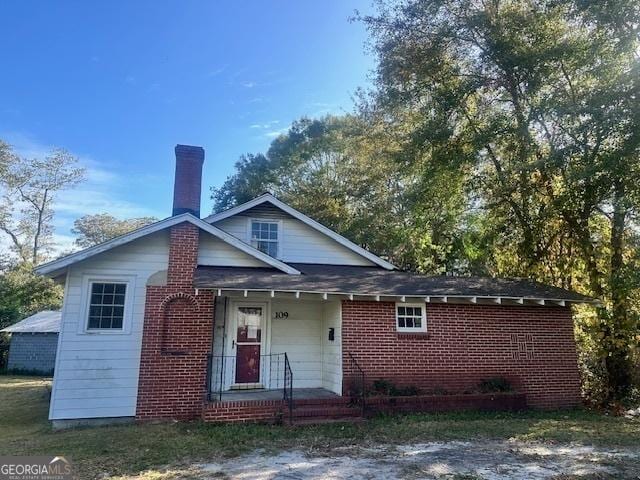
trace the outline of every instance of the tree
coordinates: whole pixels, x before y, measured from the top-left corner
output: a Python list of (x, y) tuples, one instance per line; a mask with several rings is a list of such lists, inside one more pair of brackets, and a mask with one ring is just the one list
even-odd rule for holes
[(76, 220), (71, 232), (78, 236), (74, 242), (78, 247), (85, 248), (105, 242), (111, 239), (157, 221), (155, 217), (143, 217), (120, 220), (107, 213), (92, 215), (86, 215)]
[(14, 254), (23, 262), (35, 265), (48, 258), (53, 246), (53, 236), (52, 221), (54, 213), (53, 205), (58, 192), (73, 187), (84, 179), (84, 169), (80, 168), (76, 158), (62, 149), (55, 149), (43, 159), (34, 158), (28, 159), (15, 154), (7, 144), (0, 140), (0, 189), (2, 196), (0, 203), (0, 230), (8, 237)]
[[(0, 329), (7, 327), (28, 316), (43, 310), (56, 310), (61, 308), (63, 287), (48, 278), (36, 275), (32, 271), (28, 265), (24, 264), (11, 267), (0, 273)], [(9, 345), (6, 337), (0, 336), (0, 369), (5, 365)]]
[(640, 206), (639, 43), (640, 6), (625, 0), (487, 0), (404, 0), (378, 3), (378, 14), (360, 17), (371, 33), (371, 48), (378, 59), (373, 88), (359, 93), (358, 115), (295, 122), (290, 131), (273, 142), (267, 153), (242, 158), (237, 173), (213, 194), (218, 210), (270, 190), (297, 208), (403, 268), (429, 273), (478, 274), (527, 277), (592, 295), (601, 301), (601, 307), (577, 309), (577, 333), (586, 380), (592, 398), (607, 403), (623, 398), (630, 388), (631, 359), (639, 356), (640, 279), (638, 214)]
[[(359, 145), (362, 135), (362, 125), (357, 117), (347, 116), (340, 117), (328, 116), (321, 119), (300, 119), (293, 124), (289, 131), (274, 140), (266, 154), (246, 155), (236, 165), (237, 173), (228, 179), (220, 189), (213, 190), (214, 208), (220, 210), (248, 200), (268, 190), (291, 205), (331, 228), (347, 236), (361, 245), (388, 257), (392, 257), (394, 246), (389, 243), (382, 244), (375, 232), (384, 226), (385, 219), (391, 221), (394, 202), (389, 202), (390, 198), (397, 193), (398, 183), (382, 157), (375, 159), (368, 156), (369, 150)], [(392, 222), (387, 227), (394, 228)]]
[[(270, 191), (286, 202), (362, 246), (405, 268), (430, 273), (458, 271), (482, 273), (484, 266), (478, 259), (481, 255), (468, 243), (474, 234), (464, 236), (462, 225), (475, 223), (474, 214), (463, 211), (466, 195), (458, 176), (435, 170), (426, 175), (409, 168), (397, 161), (390, 147), (398, 145), (385, 129), (366, 118), (350, 115), (330, 116), (319, 119), (302, 119), (294, 123), (288, 132), (273, 141), (267, 153), (243, 156), (236, 166), (236, 172), (220, 188), (211, 190), (215, 210), (220, 211), (246, 201), (266, 191)], [(419, 201), (427, 191), (432, 192), (426, 201)]]
[(488, 259), (499, 274), (521, 275), (584, 291), (603, 300), (591, 336), (597, 339), (595, 352), (604, 372), (606, 402), (622, 398), (630, 387), (630, 359), (637, 344), (638, 312), (637, 238), (640, 174), (638, 23), (640, 11), (636, 2), (617, 1), (475, 0), (407, 0), (393, 3), (380, 2), (378, 15), (360, 17), (370, 30), (373, 49), (379, 59), (373, 92), (362, 97), (361, 111), (383, 125), (401, 147), (396, 153), (409, 167), (426, 172), (444, 170), (463, 177), (474, 198), (471, 206), (484, 211), (492, 252)]

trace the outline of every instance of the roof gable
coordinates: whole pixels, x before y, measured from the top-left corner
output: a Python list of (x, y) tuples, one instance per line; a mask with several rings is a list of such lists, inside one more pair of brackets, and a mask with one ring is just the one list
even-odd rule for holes
[(397, 269), (394, 265), (359, 246), (290, 206), (279, 200), (268, 192), (245, 203), (219, 213), (208, 216), (204, 220), (210, 223), (214, 223), (234, 216), (251, 214), (251, 212), (260, 211), (269, 212), (274, 207), (285, 214), (298, 220), (306, 225), (328, 237), (332, 240), (362, 257), (385, 269), (390, 270)]
[(34, 271), (39, 274), (46, 275), (54, 274), (73, 264), (110, 250), (156, 232), (184, 222), (189, 222), (226, 243), (274, 268), (285, 273), (295, 275), (300, 273), (298, 270), (270, 256), (239, 240), (228, 233), (190, 214), (186, 213), (162, 220), (143, 227), (98, 245), (71, 254), (56, 260), (38, 266)]

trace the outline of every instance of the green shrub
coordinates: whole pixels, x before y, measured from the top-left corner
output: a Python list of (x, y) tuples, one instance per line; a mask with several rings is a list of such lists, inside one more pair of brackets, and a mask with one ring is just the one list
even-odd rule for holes
[(483, 380), (478, 384), (479, 388), (482, 393), (508, 392), (513, 390), (510, 382), (506, 378), (502, 377), (495, 377)]
[(373, 392), (380, 395), (393, 396), (414, 396), (419, 395), (420, 391), (418, 387), (412, 385), (399, 387), (394, 384), (390, 381), (385, 379), (378, 379), (373, 382)]
[(385, 395), (391, 395), (392, 390), (396, 387), (389, 381), (385, 379), (378, 379), (373, 382), (372, 386), (373, 388), (373, 392), (378, 394)]
[(47, 371), (36, 370), (32, 369), (13, 368), (11, 369), (0, 369), (0, 375), (28, 376), (43, 377), (53, 377), (53, 370)]

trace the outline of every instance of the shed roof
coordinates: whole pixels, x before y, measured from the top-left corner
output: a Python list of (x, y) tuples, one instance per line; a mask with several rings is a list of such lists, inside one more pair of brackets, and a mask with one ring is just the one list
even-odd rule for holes
[(530, 280), (486, 277), (428, 276), (405, 272), (387, 270), (382, 268), (338, 265), (303, 264), (294, 263), (290, 264), (303, 274), (295, 276), (287, 275), (270, 268), (232, 267), (219, 267), (201, 266), (197, 268), (193, 284), (197, 288), (205, 288), (235, 290), (263, 290), (313, 292), (332, 294), (375, 296), (452, 297), (466, 297), (517, 298), (547, 300), (562, 300), (572, 302), (593, 302), (593, 299), (571, 291), (542, 284)]
[(0, 331), (8, 333), (57, 333), (60, 331), (61, 317), (61, 312), (57, 311), (45, 310), (30, 316), (17, 323), (6, 328)]

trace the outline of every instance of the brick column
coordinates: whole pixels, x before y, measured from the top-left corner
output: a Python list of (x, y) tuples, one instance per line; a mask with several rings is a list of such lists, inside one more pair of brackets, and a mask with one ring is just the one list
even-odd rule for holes
[(187, 222), (171, 227), (167, 286), (147, 286), (136, 417), (141, 420), (160, 419), (193, 419), (201, 415), (206, 393), (207, 354), (211, 353), (213, 325), (214, 300), (212, 292), (201, 292), (196, 296), (193, 286), (193, 277), (197, 262), (199, 228)]

